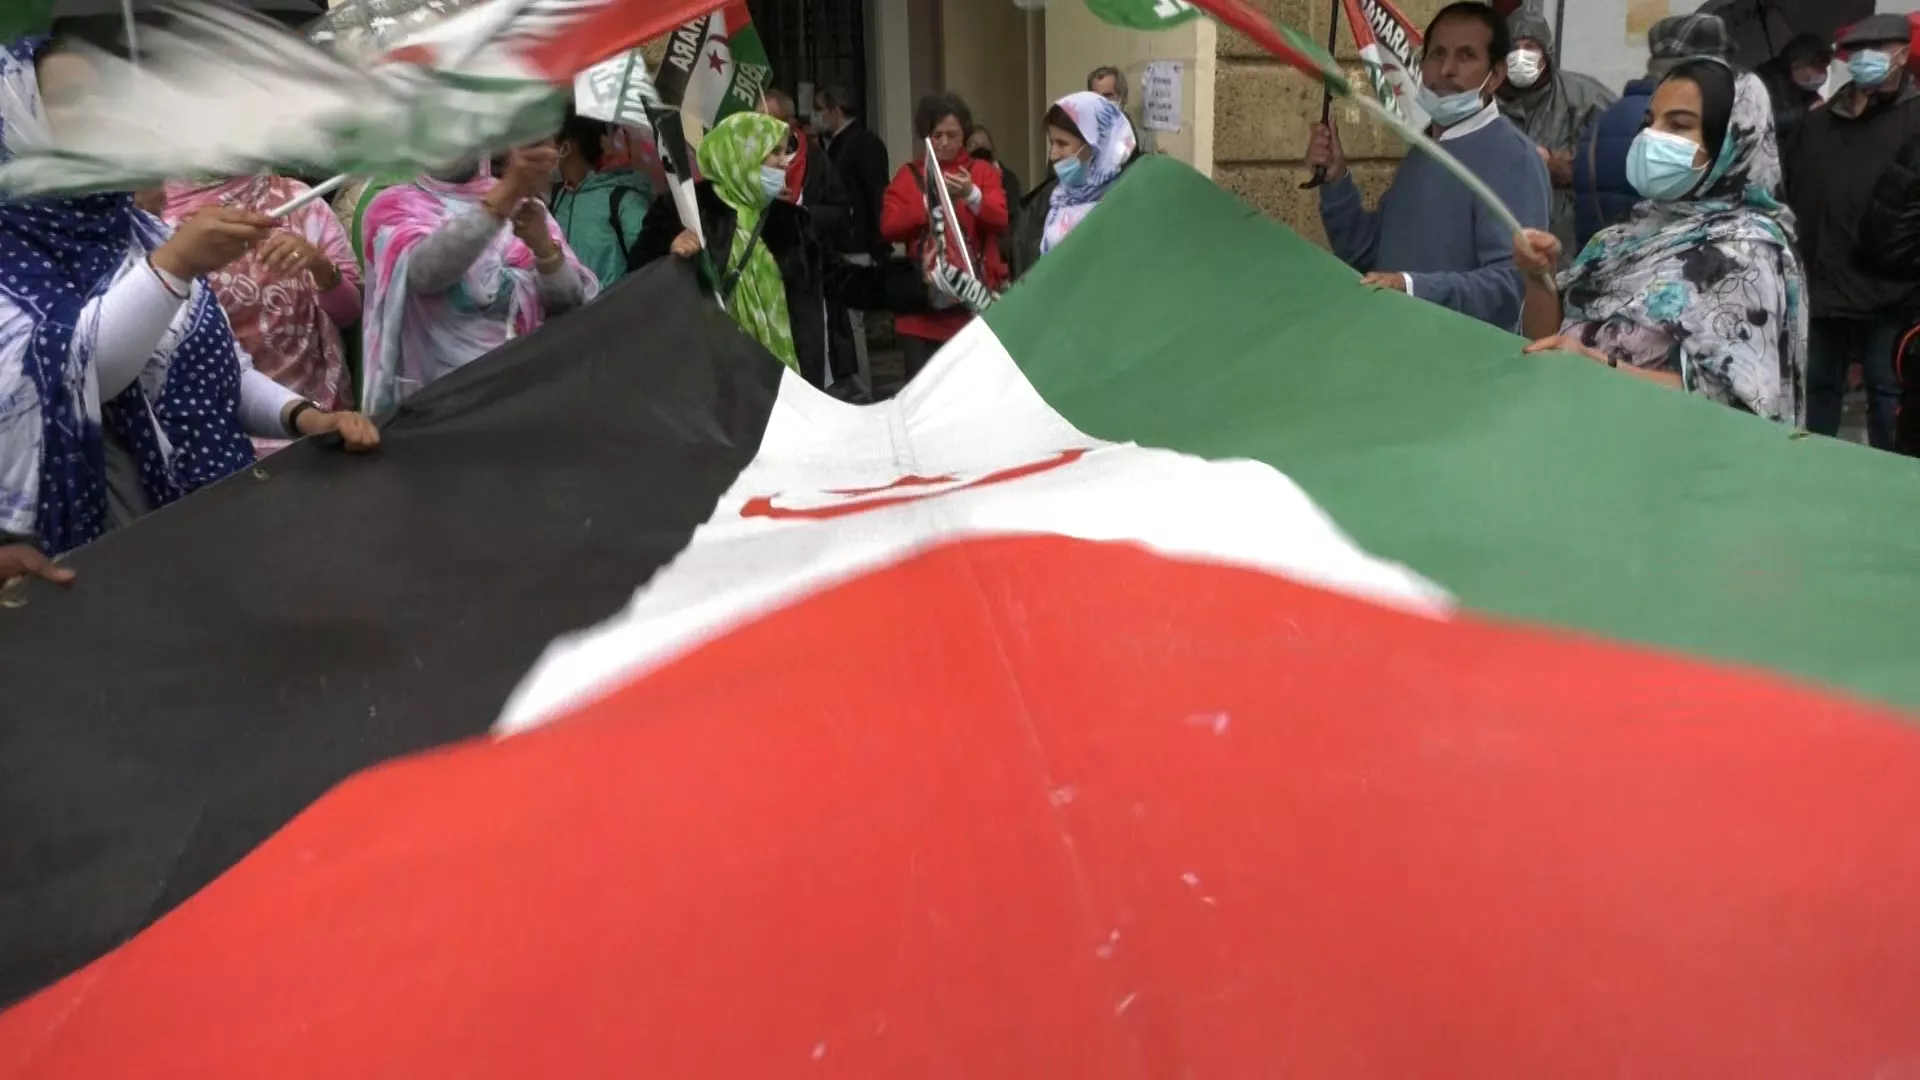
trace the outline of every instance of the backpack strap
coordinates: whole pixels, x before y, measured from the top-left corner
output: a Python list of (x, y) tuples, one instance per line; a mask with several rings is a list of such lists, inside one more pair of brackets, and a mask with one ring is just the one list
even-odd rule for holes
[(639, 267), (638, 251), (640, 231), (636, 230), (633, 239), (629, 240), (623, 229), (620, 211), (624, 200), (632, 191), (623, 185), (617, 185), (612, 188), (609, 198), (609, 223), (612, 234), (622, 251), (625, 268), (628, 273), (636, 271)]

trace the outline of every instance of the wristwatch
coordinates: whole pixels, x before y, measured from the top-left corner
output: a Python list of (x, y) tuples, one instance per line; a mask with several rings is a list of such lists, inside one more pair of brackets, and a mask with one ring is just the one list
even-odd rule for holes
[(290, 438), (297, 439), (303, 437), (298, 427), (298, 420), (302, 414), (308, 411), (318, 409), (317, 403), (303, 399), (294, 405), (288, 413), (285, 420), (284, 425)]

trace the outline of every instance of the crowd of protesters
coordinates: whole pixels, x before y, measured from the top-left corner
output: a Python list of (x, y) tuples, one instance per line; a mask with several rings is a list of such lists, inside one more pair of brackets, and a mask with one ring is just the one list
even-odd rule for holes
[[(1614, 92), (1555, 63), (1546, 20), (1526, 9), (1503, 21), (1489, 4), (1470, 1), (1444, 6), (1426, 30), (1419, 100), (1435, 138), (1500, 197), (1527, 230), (1521, 239), (1467, 194), (1466, 186), (1417, 149), (1403, 162), (1377, 208), (1369, 211), (1347, 171), (1337, 130), (1315, 127), (1307, 162), (1326, 171), (1319, 206), (1332, 248), (1374, 287), (1404, 292), (1535, 339), (1530, 351), (1569, 351), (1628, 374), (1823, 435), (1837, 435), (1852, 371), (1864, 375), (1871, 446), (1920, 454), (1920, 440), (1901, 430), (1902, 360), (1920, 324), (1920, 93), (1908, 68), (1911, 26), (1902, 15), (1873, 16), (1842, 30), (1832, 42), (1802, 34), (1749, 71), (1734, 64), (1735, 46), (1722, 19), (1708, 13), (1670, 17), (1651, 27), (1646, 76)], [(1829, 71), (1836, 55), (1846, 60), (1844, 78)]]
[[(812, 385), (856, 401), (869, 398), (863, 314), (891, 312), (910, 378), (975, 314), (975, 308), (1061, 241), (1097, 204), (1138, 151), (1120, 73), (1104, 68), (1046, 113), (1050, 169), (1036, 196), (1026, 193), (958, 95), (932, 93), (918, 107), (916, 136), (934, 148), (893, 170), (884, 143), (861, 122), (856, 96), (842, 85), (819, 90), (806, 127), (791, 96), (769, 88), (761, 111), (727, 116), (697, 143), (699, 231), (635, 157), (634, 131), (571, 114), (555, 137), (426, 175), (377, 177), (354, 184), (329, 209), (301, 180), (276, 175), (184, 180), (148, 191), (0, 203), (0, 582), (25, 573), (66, 582), (53, 558), (242, 469), (297, 439), (330, 434), (348, 452), (379, 446), (374, 422), (428, 385), (597, 297), (627, 275), (659, 259), (699, 260), (703, 280), (743, 331)], [(0, 51), (0, 147), (57, 118), (62, 94), (83, 93), (91, 74), (87, 51), (32, 38)], [(954, 285), (960, 267), (972, 268), (971, 289)]]
[[(960, 96), (927, 95), (914, 114), (915, 153), (896, 167), (846, 86), (819, 88), (804, 119), (791, 96), (769, 89), (761, 111), (728, 116), (698, 141), (697, 224), (637, 159), (633, 131), (572, 114), (554, 138), (440, 172), (357, 183), (329, 212), (299, 180), (275, 175), (183, 181), (142, 192), (0, 204), (0, 576), (66, 577), (49, 560), (303, 438), (328, 434), (350, 452), (378, 447), (373, 422), (431, 383), (584, 304), (651, 262), (684, 259), (745, 333), (811, 385), (855, 402), (872, 398), (864, 317), (889, 312), (908, 379), (920, 374), (988, 299), (1068, 240), (1147, 147), (1127, 114), (1126, 75), (1103, 67), (1043, 115), (1048, 171), (1027, 189)], [(1898, 15), (1869, 17), (1829, 41), (1799, 36), (1752, 71), (1736, 67), (1726, 26), (1713, 15), (1673, 16), (1651, 29), (1646, 76), (1615, 92), (1557, 63), (1549, 26), (1527, 10), (1504, 20), (1479, 0), (1461, 0), (1439, 11), (1425, 34), (1418, 103), (1436, 140), (1492, 189), (1527, 230), (1519, 238), (1434, 157), (1412, 151), (1373, 210), (1349, 174), (1337, 129), (1317, 125), (1308, 149), (1329, 244), (1372, 285), (1443, 306), (1636, 377), (1825, 435), (1837, 434), (1851, 372), (1863, 372), (1872, 446), (1920, 450), (1900, 425), (1901, 359), (1920, 320), (1920, 92), (1908, 70), (1910, 25)], [(51, 101), (88, 78), (86, 54), (36, 39), (0, 51), (0, 114), (0, 150)]]

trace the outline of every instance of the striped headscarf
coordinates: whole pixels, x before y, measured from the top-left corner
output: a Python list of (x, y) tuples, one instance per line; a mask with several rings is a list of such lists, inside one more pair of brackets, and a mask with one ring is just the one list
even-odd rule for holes
[(769, 203), (760, 181), (763, 159), (785, 144), (790, 128), (777, 118), (758, 113), (737, 113), (720, 122), (701, 141), (697, 154), (699, 168), (718, 196), (737, 214), (726, 275), (738, 274), (737, 285), (726, 305), (736, 322), (787, 366), (798, 371), (798, 361), (790, 325), (784, 282), (763, 239), (748, 255), (745, 249)]

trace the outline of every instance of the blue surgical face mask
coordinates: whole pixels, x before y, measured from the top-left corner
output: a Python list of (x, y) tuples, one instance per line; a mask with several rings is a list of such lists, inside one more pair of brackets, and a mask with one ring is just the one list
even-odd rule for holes
[(1628, 150), (1626, 169), (1628, 181), (1644, 197), (1657, 201), (1672, 201), (1684, 197), (1695, 188), (1707, 167), (1693, 164), (1700, 145), (1682, 137), (1648, 128), (1641, 131)]
[(786, 171), (780, 167), (763, 165), (760, 171), (761, 187), (764, 195), (769, 203), (782, 197), (787, 187)]
[(1876, 87), (1884, 83), (1893, 72), (1892, 58), (1889, 53), (1875, 49), (1862, 49), (1852, 54), (1847, 62), (1848, 70), (1856, 84), (1864, 88)]
[(1420, 107), (1438, 127), (1447, 128), (1462, 122), (1480, 112), (1486, 106), (1480, 95), (1488, 79), (1484, 78), (1480, 87), (1452, 94), (1442, 95), (1423, 84), (1418, 95)]
[(1070, 189), (1078, 188), (1085, 182), (1086, 164), (1075, 154), (1054, 162), (1053, 169), (1060, 186)]

